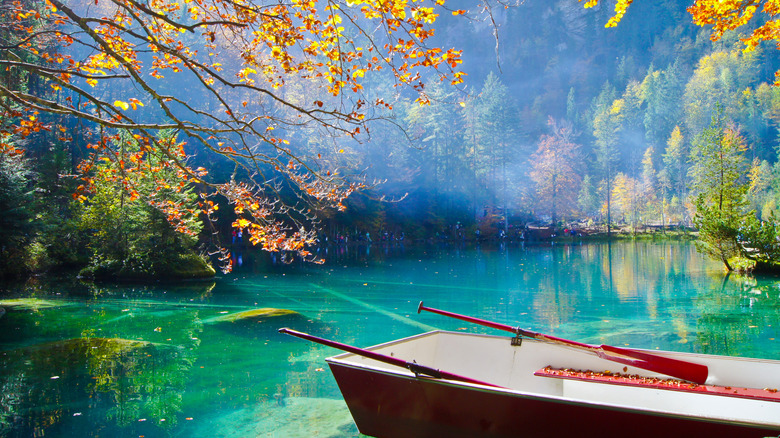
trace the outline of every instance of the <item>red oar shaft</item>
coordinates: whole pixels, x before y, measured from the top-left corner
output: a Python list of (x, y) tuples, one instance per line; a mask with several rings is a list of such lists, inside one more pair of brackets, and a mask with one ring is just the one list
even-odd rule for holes
[(313, 342), (331, 347), (395, 366), (408, 369), (417, 375), (421, 374), (436, 378), (440, 378), (494, 387), (499, 386), (455, 374), (418, 364), (414, 362), (410, 362), (394, 357), (385, 355), (349, 345), (326, 339), (287, 328), (280, 328), (278, 332), (298, 337)]
[(497, 329), (506, 331), (542, 341), (553, 343), (557, 343), (586, 349), (595, 351), (599, 349), (598, 347), (591, 345), (543, 334), (521, 329), (517, 327), (459, 314), (451, 312), (424, 306), (421, 301), (418, 307), (418, 314), (422, 310), (481, 325)]
[(708, 376), (708, 366), (660, 356), (645, 352), (606, 345), (596, 346), (525, 330), (507, 325), (437, 309), (425, 307), (421, 301), (418, 307), (418, 313), (423, 310), (445, 316), (497, 329), (506, 331), (545, 342), (557, 344), (585, 350), (596, 354), (601, 358), (628, 365), (704, 385)]

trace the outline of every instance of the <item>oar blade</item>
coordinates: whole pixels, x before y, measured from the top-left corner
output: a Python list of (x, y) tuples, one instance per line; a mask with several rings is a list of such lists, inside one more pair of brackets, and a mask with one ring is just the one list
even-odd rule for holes
[(600, 349), (607, 353), (606, 355), (599, 354), (600, 357), (617, 362), (625, 364), (699, 384), (705, 384), (709, 374), (708, 366), (688, 361), (684, 361), (650, 353), (606, 345), (601, 345)]

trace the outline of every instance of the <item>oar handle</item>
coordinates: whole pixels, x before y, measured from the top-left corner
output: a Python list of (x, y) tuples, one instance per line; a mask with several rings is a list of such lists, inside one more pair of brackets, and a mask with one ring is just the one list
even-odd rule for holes
[(598, 347), (591, 345), (526, 330), (516, 327), (491, 321), (459, 314), (443, 310), (427, 307), (421, 301), (418, 306), (418, 314), (423, 310), (433, 313), (465, 321), (497, 329), (506, 331), (523, 336), (547, 342), (570, 346), (577, 348), (583, 348), (596, 351)]
[(708, 377), (708, 367), (704, 365), (683, 361), (636, 350), (610, 346), (606, 345), (596, 346), (534, 332), (490, 321), (424, 306), (422, 301), (418, 306), (418, 314), (422, 310), (510, 332), (545, 342), (567, 346), (588, 351), (595, 354), (604, 359), (632, 366), (700, 384), (705, 384)]
[(469, 322), (497, 329), (511, 332), (517, 334), (517, 328), (507, 325), (486, 320), (437, 309), (424, 306), (422, 300), (418, 306), (418, 314), (423, 310), (433, 313)]
[(431, 377), (457, 381), (494, 387), (499, 386), (462, 376), (412, 362), (407, 361), (394, 357), (385, 355), (368, 350), (356, 347), (287, 328), (282, 328), (278, 330), (281, 333), (290, 335), (316, 343), (334, 348), (395, 366), (408, 369), (416, 375), (425, 375)]

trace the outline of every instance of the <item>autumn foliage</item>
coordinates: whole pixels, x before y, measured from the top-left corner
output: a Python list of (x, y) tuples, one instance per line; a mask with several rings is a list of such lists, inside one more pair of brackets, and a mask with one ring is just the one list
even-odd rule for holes
[[(780, 3), (776, 0), (734, 0), (730, 1), (716, 0), (695, 0), (694, 4), (687, 8), (695, 24), (702, 26), (712, 26), (711, 40), (718, 41), (727, 31), (740, 31), (745, 35), (740, 39), (745, 45), (744, 51), (748, 52), (753, 50), (763, 42), (773, 42), (780, 48), (780, 35), (778, 28), (780, 21), (777, 17), (780, 13)], [(614, 27), (619, 23), (633, 0), (617, 0), (614, 9), (614, 14), (605, 26)], [(755, 18), (759, 18), (758, 23), (754, 28), (742, 29), (742, 27), (747, 25)], [(598, 0), (587, 0), (584, 5), (586, 8), (598, 5)], [(775, 75), (775, 85), (780, 85), (780, 70)]]
[(551, 223), (556, 224), (558, 215), (571, 213), (576, 208), (577, 194), (581, 179), (578, 169), (582, 164), (582, 157), (579, 152), (580, 145), (574, 142), (576, 135), (570, 123), (564, 122), (558, 122), (551, 118), (547, 121), (551, 133), (541, 136), (536, 153), (532, 155), (531, 160), (533, 168), (530, 175), (537, 187), (537, 191), (541, 199), (548, 200), (544, 206), (546, 211), (550, 213)]
[[(129, 198), (140, 197), (165, 213), (178, 230), (187, 233), (184, 206), (158, 200), (159, 186), (142, 193), (133, 186), (128, 175), (141, 172), (153, 174), (157, 165), (170, 166), (178, 177), (177, 186), (197, 186), (202, 193), (200, 208), (209, 217), (219, 208), (212, 196), (223, 195), (236, 212), (235, 227), (247, 229), (253, 242), (270, 251), (286, 250), (309, 258), (306, 247), (315, 242), (314, 223), (317, 209), (329, 207), (344, 209), (343, 200), (367, 183), (324, 165), (319, 154), (302, 156), (290, 141), (296, 127), (313, 124), (330, 136), (365, 137), (372, 114), (392, 106), (377, 96), (370, 101), (362, 94), (364, 76), (379, 73), (390, 76), (397, 86), (415, 91), (418, 103), (427, 103), (424, 78), (458, 84), (462, 79), (460, 51), (429, 45), (439, 11), (460, 15), (465, 11), (447, 9), (443, 0), (342, 1), (304, 0), (272, 2), (221, 0), (98, 0), (82, 2), (12, 0), (0, 5), (1, 51), (0, 105), (3, 137), (24, 138), (40, 131), (55, 132), (62, 141), (85, 141), (89, 154), (79, 168), (83, 191), (75, 196), (86, 196), (97, 161), (113, 177), (123, 179)], [(205, 168), (191, 168), (193, 150), (205, 150), (234, 164), (236, 174), (228, 181), (212, 179)], [(296, 189), (298, 200), (290, 205), (281, 201), (279, 175)], [(312, 92), (297, 97), (284, 92), (286, 85), (303, 82), (315, 85)], [(140, 147), (131, 153), (123, 152), (120, 133), (129, 133)], [(66, 121), (75, 119), (84, 127), (78, 140)], [(156, 132), (171, 131), (177, 140), (160, 140)], [(3, 141), (2, 153), (18, 153), (18, 149)]]

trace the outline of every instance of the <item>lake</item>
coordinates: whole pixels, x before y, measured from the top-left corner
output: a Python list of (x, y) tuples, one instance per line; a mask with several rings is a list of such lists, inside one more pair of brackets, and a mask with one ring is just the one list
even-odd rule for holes
[[(448, 245), (385, 245), (332, 247), (324, 254), (325, 264), (277, 264), (266, 254), (247, 249), (235, 253), (236, 271), (213, 281), (150, 285), (95, 285), (71, 279), (40, 277), (19, 285), (0, 285), (0, 304), (7, 312), (0, 317), (0, 437), (62, 436), (99, 437), (346, 437), (359, 436), (324, 359), (338, 351), (277, 333), (277, 328), (288, 327), (337, 341), (363, 347), (435, 329), (503, 334), (494, 330), (415, 310), (419, 301), (434, 307), (584, 342), (633, 347), (780, 359), (780, 279), (725, 276), (721, 264), (704, 258), (687, 242), (631, 242), (463, 247)], [(266, 308), (285, 309), (293, 312), (263, 312), (241, 320), (247, 311)]]

